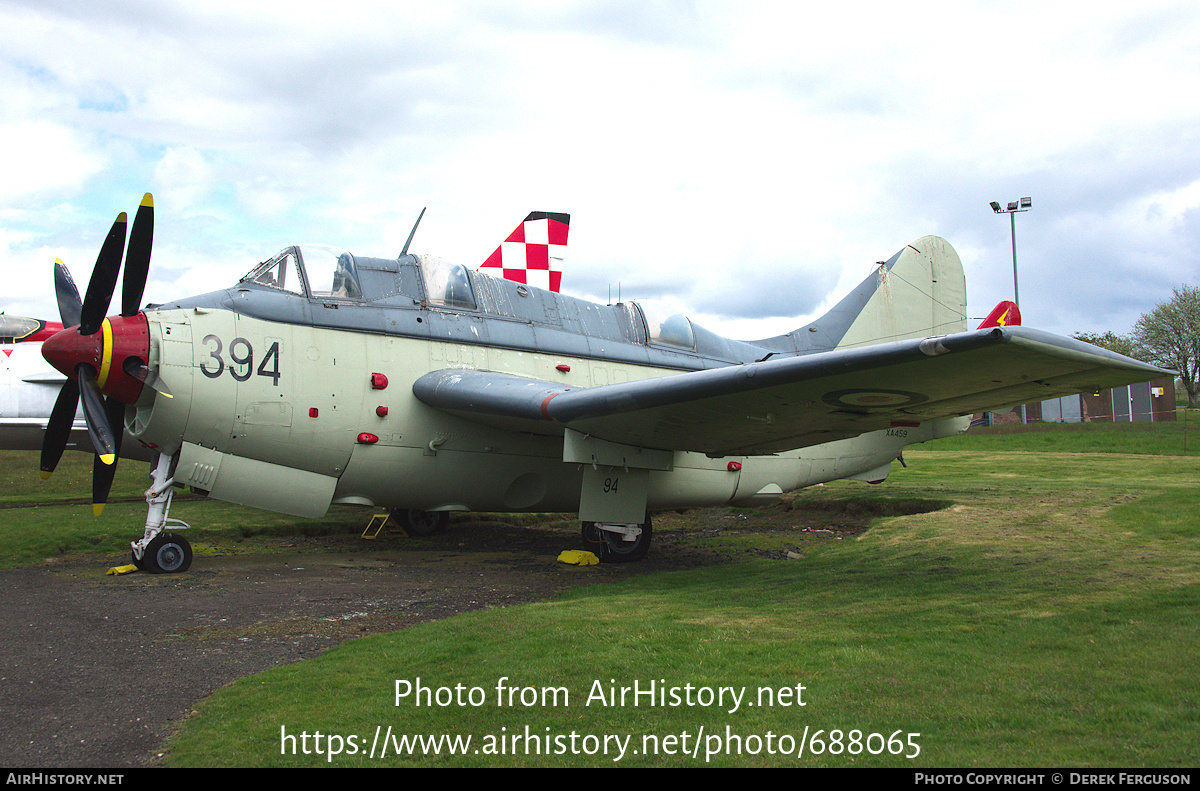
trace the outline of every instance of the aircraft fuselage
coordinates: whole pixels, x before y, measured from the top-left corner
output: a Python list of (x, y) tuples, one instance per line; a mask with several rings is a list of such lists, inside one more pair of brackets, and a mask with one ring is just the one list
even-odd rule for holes
[[(221, 309), (183, 308), (146, 311), (151, 338), (150, 362), (174, 398), (150, 398), (126, 416), (131, 435), (168, 453), (182, 451), (175, 482), (190, 484), (221, 499), (303, 516), (320, 517), (332, 502), (423, 510), (526, 511), (578, 511), (585, 464), (564, 463), (562, 430), (548, 424), (547, 433), (517, 432), (480, 424), (427, 406), (413, 396), (412, 382), (432, 370), (483, 368), (535, 379), (553, 379), (572, 387), (669, 375), (672, 369), (544, 352), (272, 322)], [(649, 472), (647, 503), (650, 510), (755, 501), (818, 482), (874, 472), (879, 480), (905, 444), (962, 429), (931, 424), (876, 432), (778, 456), (710, 458), (701, 453), (673, 452), (668, 468)], [(611, 469), (607, 485), (620, 487), (625, 470)]]

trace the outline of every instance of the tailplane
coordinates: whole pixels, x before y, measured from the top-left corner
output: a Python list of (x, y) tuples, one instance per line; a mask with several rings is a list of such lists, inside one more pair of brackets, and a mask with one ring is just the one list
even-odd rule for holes
[(505, 279), (534, 286), (556, 292), (560, 291), (562, 262), (566, 249), (570, 214), (533, 211), (525, 219), (477, 269), (488, 274), (499, 274)]

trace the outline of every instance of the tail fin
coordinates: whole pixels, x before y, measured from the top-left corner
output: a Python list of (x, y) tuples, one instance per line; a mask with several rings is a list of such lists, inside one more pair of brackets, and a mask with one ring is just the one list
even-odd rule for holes
[(501, 269), (502, 278), (557, 292), (561, 289), (561, 267), (566, 248), (569, 228), (569, 214), (533, 211), (525, 219), (477, 269)]
[(980, 325), (977, 329), (999, 326), (1019, 326), (1021, 322), (1021, 316), (1019, 308), (1014, 302), (1006, 300), (1000, 302)]
[(871, 274), (826, 314), (812, 323), (784, 336), (754, 342), (761, 346), (782, 351), (811, 352), (855, 347), (962, 332), (967, 329), (965, 276), (960, 258), (949, 242), (935, 236), (926, 236), (908, 245), (886, 262), (881, 262)]

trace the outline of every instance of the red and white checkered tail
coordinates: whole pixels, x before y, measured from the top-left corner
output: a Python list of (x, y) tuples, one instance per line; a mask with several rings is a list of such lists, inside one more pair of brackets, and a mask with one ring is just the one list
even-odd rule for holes
[(485, 261), (478, 269), (488, 274), (501, 274), (503, 278), (556, 292), (560, 291), (561, 279), (561, 267), (567, 244), (570, 214), (535, 211), (530, 213)]

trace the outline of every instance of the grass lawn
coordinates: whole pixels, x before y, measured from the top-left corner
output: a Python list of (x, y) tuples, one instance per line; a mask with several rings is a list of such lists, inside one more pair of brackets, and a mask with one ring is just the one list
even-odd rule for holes
[[(655, 525), (702, 546), (747, 550), (728, 564), (587, 589), (551, 602), (480, 612), (348, 643), (315, 659), (248, 678), (214, 694), (173, 740), (167, 762), (175, 766), (508, 766), (636, 766), (1189, 767), (1200, 761), (1200, 687), (1196, 672), (1200, 617), (1200, 458), (1108, 452), (1034, 452), (1007, 449), (1005, 437), (976, 449), (950, 449), (971, 436), (908, 451), (887, 482), (878, 486), (842, 482), (806, 490), (769, 509), (728, 511), (737, 527), (715, 533), (698, 513), (664, 516)], [(897, 513), (914, 501), (945, 508), (877, 518), (867, 531), (849, 539), (776, 528), (798, 510)], [(760, 559), (764, 547), (793, 553), (790, 560)], [(1107, 434), (1118, 447), (1127, 440), (1119, 430)]]
[[(1020, 431), (973, 432), (910, 449), (884, 485), (839, 482), (796, 493), (769, 507), (659, 515), (654, 531), (730, 557), (724, 564), (588, 588), (552, 601), (467, 614), (397, 632), (355, 640), (312, 660), (246, 678), (209, 697), (172, 740), (164, 762), (172, 766), (608, 766), (1195, 767), (1200, 760), (1200, 686), (1196, 672), (1200, 617), (1200, 445), (1182, 420), (1174, 424), (1037, 426)], [(49, 483), (37, 480), (35, 454), (1, 454), (0, 464), (0, 564), (13, 567), (60, 556), (122, 554), (144, 514), (145, 465), (123, 464), (104, 517), (93, 519), (86, 499), (91, 459), (71, 453)], [(198, 525), (188, 535), (199, 554), (276, 551), (299, 535), (361, 532), (361, 513), (335, 510), (323, 521), (304, 521), (181, 496), (171, 514)], [(833, 526), (874, 514), (867, 530), (850, 537), (801, 528), (816, 520)]]

